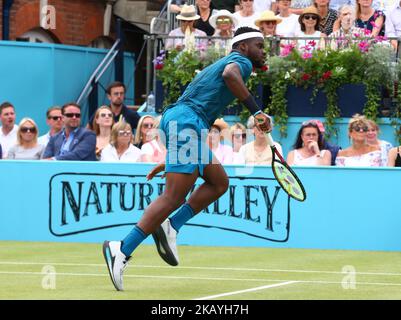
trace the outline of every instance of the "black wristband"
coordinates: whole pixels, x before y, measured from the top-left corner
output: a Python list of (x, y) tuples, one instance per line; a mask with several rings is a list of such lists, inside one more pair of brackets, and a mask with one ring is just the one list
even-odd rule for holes
[(256, 102), (253, 96), (250, 94), (246, 99), (242, 101), (242, 102), (247, 108), (251, 113), (253, 115), (258, 112), (261, 111), (262, 111)]

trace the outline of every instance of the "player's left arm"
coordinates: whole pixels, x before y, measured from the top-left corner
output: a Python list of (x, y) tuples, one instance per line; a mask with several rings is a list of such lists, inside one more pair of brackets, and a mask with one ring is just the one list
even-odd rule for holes
[(270, 132), (272, 129), (272, 125), (271, 118), (260, 109), (251, 93), (250, 93), (243, 80), (239, 66), (235, 63), (229, 63), (225, 68), (222, 75), (225, 82), (230, 91), (234, 94), (233, 95), (243, 103), (255, 118), (255, 123), (262, 131), (266, 132)]

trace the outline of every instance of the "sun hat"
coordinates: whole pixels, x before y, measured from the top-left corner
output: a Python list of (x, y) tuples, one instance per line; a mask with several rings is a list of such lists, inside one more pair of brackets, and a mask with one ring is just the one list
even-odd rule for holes
[(216, 22), (219, 17), (227, 17), (231, 19), (233, 26), (239, 25), (238, 24), (238, 19), (229, 11), (224, 9), (218, 11), (213, 15), (209, 18), (209, 23), (212, 27), (216, 29), (217, 25)]
[(277, 23), (278, 24), (282, 22), (282, 19), (276, 16), (275, 15), (273, 11), (267, 10), (263, 12), (262, 12), (258, 19), (255, 20), (255, 25), (258, 27), (260, 27), (261, 22), (266, 21), (276, 21)]
[(187, 5), (185, 4), (181, 9), (180, 14), (176, 16), (176, 19), (179, 20), (183, 20), (188, 21), (197, 20), (201, 17), (198, 15), (197, 15), (195, 6), (193, 5)]

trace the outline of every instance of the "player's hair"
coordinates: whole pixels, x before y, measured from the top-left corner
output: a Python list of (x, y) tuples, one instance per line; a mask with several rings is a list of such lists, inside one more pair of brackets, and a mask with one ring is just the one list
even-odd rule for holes
[[(262, 33), (260, 32), (261, 31), (250, 27), (241, 27), (237, 29), (234, 35), (234, 37), (245, 33), (256, 32)], [(245, 42), (250, 40), (251, 39), (248, 39), (244, 40), (234, 43), (232, 47), (233, 49), (237, 49), (242, 42)]]

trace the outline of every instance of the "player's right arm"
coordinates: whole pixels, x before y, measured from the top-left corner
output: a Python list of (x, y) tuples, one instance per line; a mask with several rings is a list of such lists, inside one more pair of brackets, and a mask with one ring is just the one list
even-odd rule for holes
[(229, 63), (225, 68), (222, 75), (225, 82), (227, 86), (234, 96), (242, 102), (256, 119), (258, 127), (263, 131), (270, 133), (272, 125), (271, 118), (262, 111), (255, 101), (252, 95), (247, 88), (242, 78), (241, 72), (239, 66), (235, 63)]

